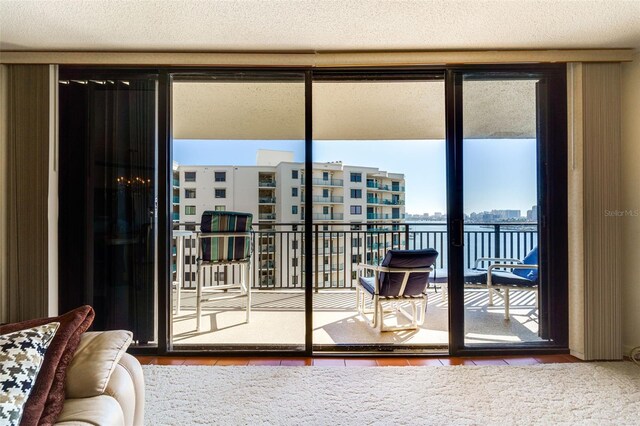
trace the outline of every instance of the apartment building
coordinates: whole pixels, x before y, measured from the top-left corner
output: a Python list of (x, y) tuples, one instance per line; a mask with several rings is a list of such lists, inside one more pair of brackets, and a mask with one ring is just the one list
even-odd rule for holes
[[(180, 223), (186, 230), (195, 230), (203, 212), (208, 210), (239, 211), (253, 214), (256, 234), (254, 242), (254, 276), (260, 287), (300, 287), (303, 281), (304, 268), (303, 227), (306, 201), (304, 163), (293, 161), (295, 153), (286, 151), (258, 150), (256, 166), (230, 166), (216, 165), (198, 166), (173, 164), (173, 193), (174, 223)], [(351, 287), (349, 280), (356, 280), (356, 264), (362, 262), (378, 262), (388, 248), (404, 244), (397, 225), (405, 221), (405, 182), (403, 174), (386, 172), (374, 167), (351, 166), (336, 162), (314, 163), (312, 181), (313, 220), (315, 224), (314, 260), (315, 280), (320, 287)], [(195, 256), (188, 248), (185, 257), (185, 286), (190, 287), (195, 279)], [(225, 282), (225, 272), (221, 270), (214, 272), (211, 282)], [(381, 234), (386, 235), (382, 244), (376, 236)]]

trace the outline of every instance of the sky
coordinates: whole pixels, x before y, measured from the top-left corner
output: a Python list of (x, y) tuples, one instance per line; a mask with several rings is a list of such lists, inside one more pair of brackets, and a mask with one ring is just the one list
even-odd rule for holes
[[(341, 161), (346, 165), (376, 167), (385, 171), (405, 174), (406, 198), (406, 213), (414, 214), (441, 212), (446, 214), (446, 196), (445, 145), (443, 140), (350, 141), (313, 141), (313, 162)], [(520, 209), (523, 216), (536, 203), (535, 139), (468, 139), (463, 142), (464, 209), (465, 213), (488, 211), (495, 209)], [(304, 141), (250, 140), (174, 140), (174, 161), (186, 165), (234, 165), (243, 166), (256, 164), (256, 154), (258, 149), (294, 151), (294, 161), (304, 162)]]

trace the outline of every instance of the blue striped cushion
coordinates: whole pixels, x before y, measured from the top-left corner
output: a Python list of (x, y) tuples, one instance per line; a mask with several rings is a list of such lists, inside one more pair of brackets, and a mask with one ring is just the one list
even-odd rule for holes
[(202, 233), (224, 233), (241, 232), (242, 236), (234, 237), (206, 238), (201, 239), (202, 247), (202, 260), (212, 262), (236, 261), (250, 258), (251, 239), (249, 235), (245, 233), (251, 230), (252, 222), (252, 214), (226, 211), (205, 211), (202, 216), (200, 229)]

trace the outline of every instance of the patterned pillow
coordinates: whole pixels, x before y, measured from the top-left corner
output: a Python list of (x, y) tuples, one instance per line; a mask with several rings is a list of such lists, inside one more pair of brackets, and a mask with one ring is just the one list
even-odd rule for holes
[(59, 326), (56, 321), (48, 324), (3, 335), (0, 335), (0, 425), (17, 425), (21, 418), (24, 406), (30, 394), (39, 372), (47, 349)]

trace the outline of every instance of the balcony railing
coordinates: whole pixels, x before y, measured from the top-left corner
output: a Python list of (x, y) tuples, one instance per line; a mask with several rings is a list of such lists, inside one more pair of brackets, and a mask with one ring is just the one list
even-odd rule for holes
[(387, 185), (377, 182), (373, 181), (369, 181), (365, 184), (367, 188), (381, 191), (405, 192), (405, 188), (404, 186), (396, 185)]
[(276, 202), (276, 198), (274, 197), (259, 197), (258, 201), (259, 201), (260, 204), (275, 204)]
[(258, 185), (259, 187), (272, 188), (276, 187), (276, 181), (274, 180), (259, 180)]
[[(331, 196), (327, 197), (317, 196), (313, 196), (311, 200), (315, 203), (322, 203), (326, 204), (335, 203), (343, 203), (344, 201), (344, 197), (342, 196)], [(305, 200), (305, 195), (302, 195), (301, 200), (303, 203)]]
[[(327, 214), (317, 213), (313, 213), (313, 219), (316, 220), (326, 221), (329, 220), (343, 220), (345, 214), (341, 213), (333, 213)], [(304, 220), (305, 218), (305, 213), (301, 214), (301, 219)]]
[(179, 221), (180, 219), (180, 214), (177, 212), (173, 212), (173, 213), (172, 217), (173, 221)]
[[(330, 179), (312, 178), (312, 185), (319, 186), (343, 186), (344, 182), (343, 179)], [(305, 182), (305, 178), (301, 178), (301, 182), (304, 186)]]
[(180, 186), (180, 182), (179, 179), (175, 178), (173, 178), (173, 186), (178, 186), (176, 187)]
[[(353, 288), (357, 280), (352, 277), (358, 263), (380, 264), (387, 249), (414, 249), (433, 248), (440, 252), (435, 267), (446, 268), (448, 264), (448, 249), (446, 224), (429, 222), (415, 223), (392, 223), (376, 222), (376, 229), (366, 229), (367, 224), (362, 224), (361, 229), (351, 229), (352, 224), (342, 223), (331, 224), (332, 231), (324, 230), (322, 224), (314, 224), (312, 231), (312, 282), (314, 290), (334, 288)], [(306, 258), (303, 254), (305, 245), (304, 225), (273, 223), (274, 229), (253, 231), (252, 284), (254, 288), (283, 289), (302, 289), (305, 281), (303, 270)], [(498, 257), (522, 259), (539, 242), (536, 223), (466, 224), (464, 231), (465, 268), (472, 268), (478, 257)], [(240, 277), (240, 271), (236, 266), (221, 266), (213, 271), (205, 270), (204, 281), (206, 286), (226, 283), (215, 279), (215, 273), (223, 273), (225, 281)], [(185, 237), (183, 259), (197, 255), (197, 230), (191, 236)], [(174, 224), (174, 230), (198, 229), (198, 224)], [(196, 265), (185, 264), (185, 276), (190, 278), (195, 275)], [(183, 281), (184, 288), (195, 288), (195, 281)], [(324, 247), (323, 238), (331, 238), (334, 244)], [(266, 236), (270, 237), (268, 245), (260, 243)]]
[(258, 215), (260, 220), (275, 220), (276, 216), (276, 214), (274, 213), (259, 213), (259, 215)]
[(367, 203), (370, 204), (391, 205), (403, 205), (405, 204), (404, 200), (382, 199), (383, 198), (371, 197), (367, 197)]

